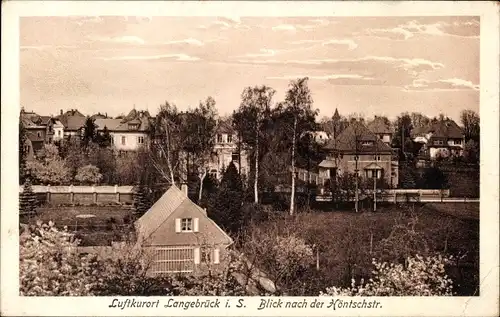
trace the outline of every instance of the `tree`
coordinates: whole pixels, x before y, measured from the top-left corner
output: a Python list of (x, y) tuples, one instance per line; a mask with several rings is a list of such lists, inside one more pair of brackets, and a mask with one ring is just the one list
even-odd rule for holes
[(479, 115), (475, 112), (471, 110), (463, 110), (460, 115), (460, 119), (464, 130), (466, 142), (472, 140), (479, 144), (480, 140), (480, 119)]
[(26, 134), (26, 130), (21, 120), (19, 123), (19, 142), (18, 146), (19, 164), (19, 180), (21, 184), (25, 181), (26, 173), (26, 163), (28, 152), (27, 154), (26, 147), (27, 138)]
[(102, 179), (102, 175), (99, 170), (99, 168), (93, 165), (86, 165), (79, 168), (75, 177), (76, 180), (82, 183), (87, 184), (95, 184), (99, 183)]
[(142, 216), (151, 206), (151, 202), (149, 201), (148, 196), (147, 189), (142, 182), (141, 183), (140, 181), (138, 185), (134, 187), (134, 201), (133, 205), (135, 216), (138, 218)]
[(235, 166), (232, 161), (225, 170), (219, 186), (218, 190), (213, 199), (208, 201), (208, 216), (226, 230), (232, 233), (240, 232), (243, 227), (248, 223), (247, 215), (244, 214), (242, 206), (243, 204), (243, 188), (240, 176)]
[(36, 194), (34, 193), (30, 179), (28, 178), (25, 182), (23, 186), (23, 190), (19, 196), (19, 212), (21, 217), (25, 215), (29, 217), (33, 216), (36, 212), (37, 201)]
[(217, 124), (216, 119), (217, 113), (215, 101), (212, 97), (208, 97), (205, 102), (201, 102), (197, 108), (187, 113), (185, 122), (182, 127), (185, 137), (183, 146), (185, 151), (190, 154), (193, 159), (193, 163), (197, 166), (199, 182), (199, 191), (198, 200), (201, 200), (203, 191), (203, 183), (205, 178), (208, 173), (208, 164), (211, 158), (215, 141), (216, 130)]
[(100, 147), (106, 148), (111, 146), (112, 142), (112, 137), (107, 127), (105, 126), (103, 129), (102, 133), (99, 133), (96, 138), (98, 143)]
[(424, 172), (423, 176), (424, 188), (431, 189), (445, 189), (448, 184), (448, 182), (447, 177), (443, 171), (436, 167), (430, 167), (432, 168), (427, 168)]
[(380, 262), (374, 259), (372, 262), (375, 268), (374, 277), (365, 284), (363, 279), (360, 284), (356, 286), (356, 282), (353, 278), (351, 288), (341, 288), (333, 287), (327, 288), (326, 292), (320, 295), (333, 296), (453, 296), (453, 281), (446, 275), (445, 266), (453, 260), (439, 255), (425, 258), (417, 255), (407, 259), (408, 266), (384, 262)]
[(410, 115), (411, 123), (413, 128), (421, 128), (425, 127), (430, 123), (430, 119), (426, 116), (420, 113), (416, 112), (412, 112)]
[(99, 282), (98, 274), (93, 274), (99, 267), (92, 256), (80, 256), (75, 252), (79, 242), (66, 230), (58, 230), (52, 222), (45, 224), (37, 222), (36, 226), (29, 227), (20, 237), (19, 272), (20, 296), (91, 296), (93, 287)]
[(159, 112), (150, 128), (149, 132), (152, 140), (151, 149), (147, 152), (149, 155), (149, 159), (153, 165), (158, 175), (168, 184), (175, 185), (176, 180), (183, 180), (186, 178), (183, 161), (183, 148), (182, 119), (182, 114), (179, 113), (175, 105), (165, 102), (165, 104), (160, 106)]
[(472, 139), (469, 139), (466, 143), (464, 149), (464, 157), (468, 162), (477, 164), (479, 161), (480, 156), (479, 145), (477, 142)]
[(395, 127), (395, 134), (392, 141), (392, 147), (399, 148), (400, 156), (400, 160), (406, 160), (406, 152), (413, 152), (413, 142), (411, 138), (411, 134), (413, 129), (411, 117), (408, 113), (402, 113), (396, 120), (394, 125)]
[(292, 167), (291, 189), (290, 214), (294, 215), (295, 199), (296, 159), (297, 138), (304, 132), (308, 131), (308, 127), (305, 123), (307, 117), (316, 117), (317, 112), (312, 110), (311, 106), (313, 102), (310, 90), (307, 84), (309, 79), (306, 77), (291, 82), (285, 98), (286, 111), (290, 113), (293, 118), (293, 123), (291, 131), (292, 135), (291, 154), (291, 169)]
[(263, 128), (270, 115), (272, 98), (275, 93), (275, 89), (265, 86), (246, 87), (241, 96), (242, 100), (239, 109), (234, 113), (233, 121), (237, 131), (242, 132), (241, 137), (243, 142), (248, 145), (253, 149), (254, 165), (254, 199), (255, 203), (259, 203), (259, 162), (261, 158), (259, 150), (264, 137)]
[(93, 142), (96, 142), (97, 144), (98, 138), (97, 126), (95, 123), (95, 119), (90, 117), (87, 117), (86, 122), (85, 120), (84, 130), (82, 138), (82, 144), (85, 148), (89, 143)]
[(44, 148), (39, 153), (36, 160), (27, 162), (27, 170), (29, 171), (29, 175), (38, 181), (44, 184), (63, 184), (70, 181), (70, 170), (66, 164), (65, 160), (61, 159), (59, 156), (57, 147), (52, 144), (45, 144)]

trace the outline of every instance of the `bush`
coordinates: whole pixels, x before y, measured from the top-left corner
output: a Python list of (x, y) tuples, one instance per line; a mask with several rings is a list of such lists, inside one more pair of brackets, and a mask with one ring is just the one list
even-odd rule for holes
[(37, 222), (36, 226), (29, 227), (20, 237), (20, 270), (19, 279), (21, 296), (92, 296), (92, 288), (99, 279), (96, 272), (97, 268), (95, 258), (91, 257), (82, 257), (74, 252), (79, 243), (66, 229), (62, 231), (56, 229), (53, 223), (45, 224)]
[(320, 295), (335, 296), (452, 296), (453, 283), (445, 273), (445, 266), (453, 259), (444, 257), (440, 255), (426, 258), (418, 256), (407, 258), (408, 267), (405, 267), (401, 264), (389, 264), (386, 262), (380, 263), (374, 259), (372, 263), (375, 266), (374, 277), (366, 283), (362, 280), (358, 286), (353, 278), (351, 288), (341, 288), (333, 287), (327, 288), (326, 292)]
[(93, 165), (88, 165), (78, 168), (76, 176), (75, 175), (75, 180), (76, 180), (84, 184), (96, 184), (100, 182), (101, 181), (103, 177), (99, 170), (100, 169)]

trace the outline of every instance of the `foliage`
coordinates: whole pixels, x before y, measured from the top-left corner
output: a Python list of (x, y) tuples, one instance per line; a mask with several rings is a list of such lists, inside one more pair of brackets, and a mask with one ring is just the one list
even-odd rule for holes
[(151, 207), (151, 203), (148, 197), (147, 189), (141, 181), (134, 189), (134, 202), (133, 206), (136, 217), (140, 217), (141, 216)]
[(56, 146), (52, 144), (45, 144), (44, 148), (39, 153), (36, 160), (27, 162), (26, 166), (30, 176), (31, 176), (36, 180), (44, 184), (53, 184), (57, 185), (69, 182), (70, 178), (70, 170), (66, 164), (66, 161), (59, 157), (58, 150)]
[(99, 168), (93, 165), (88, 164), (90, 165), (86, 165), (79, 168), (75, 177), (76, 180), (82, 183), (87, 184), (97, 184), (100, 182), (103, 177), (99, 170)]
[(302, 238), (292, 233), (281, 232), (276, 226), (264, 228), (254, 225), (249, 228), (242, 237), (242, 247), (251, 265), (263, 270), (267, 276), (277, 287), (293, 294), (298, 294), (303, 286), (301, 282), (304, 276), (313, 262), (313, 252), (312, 247), (305, 242)]
[(18, 146), (19, 168), (19, 180), (21, 184), (25, 181), (26, 173), (26, 162), (28, 154), (26, 150), (26, 144), (28, 140), (26, 134), (26, 130), (21, 120), (19, 122), (19, 136), (18, 140), (19, 140)]
[(19, 211), (21, 216), (23, 215), (32, 216), (36, 213), (37, 199), (32, 187), (31, 180), (28, 178), (24, 184), (22, 193), (20, 193), (19, 200)]
[(400, 159), (404, 160), (405, 157), (404, 153), (413, 152), (413, 142), (411, 139), (411, 135), (413, 127), (411, 116), (407, 113), (402, 113), (401, 116), (398, 116), (394, 124), (395, 128), (395, 132), (394, 136), (392, 140), (392, 147), (400, 149)]
[(480, 153), (479, 148), (479, 144), (475, 141), (472, 138), (465, 143), (464, 152), (464, 157), (468, 163), (479, 163)]
[(66, 229), (61, 231), (57, 229), (52, 222), (45, 224), (38, 222), (35, 226), (28, 228), (20, 237), (20, 272), (19, 279), (21, 296), (92, 296), (92, 288), (98, 281), (96, 271), (98, 267), (93, 257), (79, 256), (74, 252), (79, 242), (73, 239)]
[(439, 255), (425, 258), (421, 256), (417, 255), (416, 256), (407, 258), (408, 265), (380, 262), (374, 259), (372, 263), (375, 266), (374, 275), (366, 284), (363, 279), (358, 286), (353, 278), (351, 287), (345, 288), (330, 287), (320, 295), (333, 296), (452, 296), (453, 282), (445, 273), (445, 266), (454, 258)]
[(431, 167), (426, 169), (423, 176), (423, 184), (424, 188), (429, 189), (443, 189), (447, 187), (448, 185), (448, 181), (446, 175), (439, 168), (435, 167)]
[[(212, 97), (208, 97), (205, 102), (200, 102), (199, 106), (195, 109), (187, 112), (183, 117), (182, 132), (184, 136), (183, 146), (183, 150), (187, 152), (188, 157), (192, 158), (191, 162), (196, 168), (196, 173), (199, 179), (199, 193), (198, 200), (201, 200), (203, 189), (203, 181), (208, 173), (208, 164), (211, 159), (215, 142), (215, 138), (217, 125), (216, 119), (217, 113), (215, 101)], [(191, 173), (188, 169), (187, 174)]]
[(265, 142), (266, 136), (264, 132), (270, 123), (271, 107), (272, 99), (275, 93), (274, 89), (264, 86), (246, 87), (241, 96), (242, 100), (239, 109), (233, 115), (233, 125), (239, 133), (241, 139), (251, 150), (253, 165), (253, 178), (254, 200), (257, 204), (259, 200), (258, 191), (259, 193), (259, 164), (261, 160), (261, 154), (260, 149)]
[(82, 137), (82, 144), (85, 148), (89, 143), (93, 142), (97, 143), (99, 135), (97, 130), (97, 126), (95, 123), (95, 119), (90, 117), (87, 117), (84, 126), (83, 130), (84, 129)]
[(463, 110), (460, 115), (461, 122), (464, 129), (465, 137), (466, 141), (472, 140), (479, 144), (480, 140), (480, 119), (479, 115), (475, 112), (471, 110)]
[(242, 182), (235, 165), (231, 162), (224, 173), (219, 187), (216, 193), (209, 198), (207, 212), (210, 218), (212, 219), (223, 228), (229, 232), (235, 233), (240, 231), (246, 224), (248, 220), (242, 209), (243, 201), (243, 189)]

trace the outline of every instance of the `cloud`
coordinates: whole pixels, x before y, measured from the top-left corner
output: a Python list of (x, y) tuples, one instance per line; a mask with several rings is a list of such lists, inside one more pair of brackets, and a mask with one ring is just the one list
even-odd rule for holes
[(442, 21), (424, 24), (414, 20), (405, 23), (392, 28), (382, 28), (368, 29), (365, 34), (394, 40), (407, 40), (417, 35), (446, 36), (477, 38), (479, 37), (479, 28), (480, 24), (479, 21), (473, 19), (466, 21), (456, 21), (452, 23)]
[(135, 55), (127, 56), (102, 57), (98, 58), (104, 60), (109, 61), (113, 61), (136, 60), (163, 60), (188, 61), (196, 61), (200, 60), (200, 58), (187, 55), (188, 54), (162, 54), (158, 55), (145, 55), (133, 56)]
[(358, 86), (375, 85), (379, 85), (383, 84), (382, 81), (376, 79), (371, 77), (367, 77), (362, 75), (356, 74), (331, 74), (329, 75), (309, 75), (311, 76), (303, 75), (294, 75), (278, 76), (268, 77), (265, 79), (274, 80), (295, 80), (298, 78), (308, 77), (311, 80), (317, 80), (326, 82), (332, 85), (339, 86)]
[(308, 21), (313, 23), (311, 24), (280, 24), (273, 27), (272, 28), (273, 31), (275, 31), (294, 32), (298, 30), (309, 31), (317, 28), (322, 27), (329, 25), (329, 22), (325, 20), (319, 19), (313, 19)]
[(77, 25), (81, 26), (85, 24), (94, 23), (92, 24), (98, 23), (102, 23), (105, 21), (100, 16), (96, 16), (80, 17), (70, 16), (69, 18), (74, 21)]
[(261, 52), (259, 53), (249, 53), (239, 56), (235, 56), (238, 57), (266, 57), (275, 56), (277, 53), (285, 51), (283, 50), (276, 50), (263, 48), (263, 49), (258, 50)]
[(186, 44), (194, 46), (202, 46), (205, 44), (201, 41), (193, 38), (187, 38), (187, 39), (171, 41), (166, 42), (163, 44), (169, 45), (182, 44)]
[(266, 77), (266, 79), (281, 80), (295, 80), (293, 79), (308, 77), (309, 79), (316, 80), (321, 80), (342, 79), (354, 79), (373, 80), (373, 78), (360, 75), (356, 74), (333, 74), (331, 75), (324, 75), (320, 76), (316, 75), (296, 75), (276, 76)]
[(34, 50), (39, 51), (52, 50), (56, 50), (73, 49), (77, 48), (77, 46), (71, 45), (22, 45), (21, 47), (20, 45), (20, 50)]
[(238, 29), (250, 29), (250, 27), (242, 23), (240, 17), (234, 16), (224, 16), (222, 17), (218, 17), (207, 25), (201, 25), (197, 27), (201, 29), (205, 29), (216, 28), (221, 30)]
[(323, 40), (301, 40), (289, 42), (289, 44), (297, 45), (298, 44), (319, 44), (323, 46), (339, 45), (343, 45), (348, 46), (350, 50), (352, 50), (358, 47), (358, 45), (354, 40), (348, 39), (333, 39), (325, 40), (327, 39)]
[(425, 79), (417, 79), (413, 81), (413, 83), (404, 87), (404, 91), (448, 91), (469, 90), (473, 90), (478, 91), (480, 86), (464, 79), (454, 78), (449, 79), (442, 79), (434, 81), (430, 81)]
[(128, 44), (143, 45), (146, 43), (142, 38), (135, 36), (130, 36), (124, 35), (126, 36), (109, 37), (111, 38), (103, 37), (90, 37), (89, 39), (102, 42), (115, 43)]

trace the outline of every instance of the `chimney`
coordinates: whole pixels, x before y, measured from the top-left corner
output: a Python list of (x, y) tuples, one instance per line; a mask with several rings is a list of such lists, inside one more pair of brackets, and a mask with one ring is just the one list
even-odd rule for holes
[(187, 197), (188, 195), (188, 188), (187, 184), (182, 184), (181, 186), (181, 190)]
[(63, 111), (64, 110), (60, 109), (60, 115), (63, 115)]

